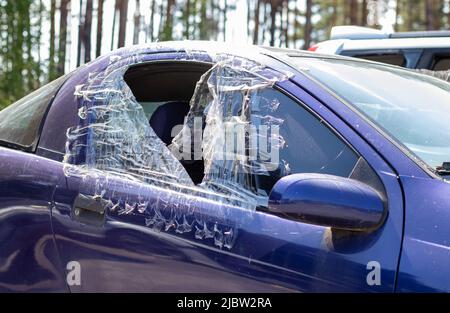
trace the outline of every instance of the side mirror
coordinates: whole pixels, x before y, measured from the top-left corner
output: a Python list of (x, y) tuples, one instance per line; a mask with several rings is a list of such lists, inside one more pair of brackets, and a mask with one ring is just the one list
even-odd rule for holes
[(382, 225), (387, 214), (383, 199), (375, 189), (361, 182), (352, 179), (329, 175), (319, 174), (295, 174), (281, 178), (274, 186), (270, 194), (268, 211), (276, 215), (285, 217), (292, 220), (339, 229), (355, 231), (366, 231), (376, 229)]

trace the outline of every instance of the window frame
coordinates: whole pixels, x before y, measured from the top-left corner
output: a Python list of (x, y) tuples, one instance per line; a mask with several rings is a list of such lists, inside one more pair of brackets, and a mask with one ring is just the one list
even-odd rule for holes
[(432, 69), (435, 63), (435, 56), (437, 55), (448, 56), (450, 59), (450, 48), (432, 48), (428, 49), (425, 49), (421, 58), (418, 64), (417, 68), (433, 70)]
[[(339, 54), (343, 56), (354, 57), (360, 59), (364, 61), (373, 61), (359, 57), (360, 55), (389, 54), (402, 54), (405, 59), (405, 65), (402, 67), (413, 69), (418, 67), (423, 56), (423, 49), (359, 49), (357, 50), (344, 50)], [(392, 66), (396, 66), (391, 64), (380, 62), (381, 63)]]

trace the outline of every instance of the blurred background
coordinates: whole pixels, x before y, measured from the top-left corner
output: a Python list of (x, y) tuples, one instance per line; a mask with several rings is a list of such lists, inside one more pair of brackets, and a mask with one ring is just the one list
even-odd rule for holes
[(338, 25), (356, 25), (373, 27), (387, 31), (410, 31), (450, 29), (450, 0), (236, 0), (25, 0), (0, 0), (0, 110), (30, 92), (102, 54), (119, 47), (158, 41), (175, 40), (214, 40), (238, 43), (250, 43), (300, 49), (308, 48), (315, 43), (328, 39), (332, 27)]

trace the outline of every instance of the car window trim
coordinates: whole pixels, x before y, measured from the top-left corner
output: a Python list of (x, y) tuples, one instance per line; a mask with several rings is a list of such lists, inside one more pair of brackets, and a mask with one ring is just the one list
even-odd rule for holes
[(74, 72), (74, 71), (65, 75), (65, 77), (60, 85), (52, 97), (48, 104), (42, 119), (40, 123), (38, 133), (36, 138), (32, 145), (33, 147), (33, 151), (31, 152), (36, 152), (37, 148), (39, 145), (39, 143), (41, 135), (47, 116), (54, 101), (59, 92)]

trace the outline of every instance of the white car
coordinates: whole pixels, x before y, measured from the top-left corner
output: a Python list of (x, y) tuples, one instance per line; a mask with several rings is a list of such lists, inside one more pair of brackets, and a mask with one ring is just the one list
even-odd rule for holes
[(450, 31), (405, 32), (393, 33), (388, 33), (378, 30), (364, 27), (354, 26), (338, 26), (332, 28), (330, 40), (319, 43), (311, 47), (309, 50), (327, 54), (336, 54), (366, 59), (401, 66), (413, 69), (423, 69), (435, 71), (446, 71), (450, 70)]

